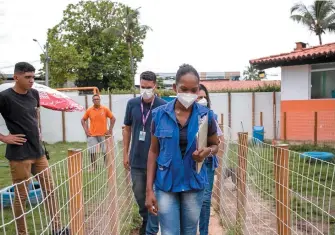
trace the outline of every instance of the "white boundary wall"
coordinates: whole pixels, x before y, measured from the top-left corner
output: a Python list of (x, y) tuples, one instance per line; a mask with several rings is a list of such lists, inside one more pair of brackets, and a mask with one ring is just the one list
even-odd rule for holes
[[(237, 139), (237, 132), (244, 131), (249, 132), (249, 135), (252, 135), (252, 92), (248, 93), (231, 93), (231, 117), (232, 137)], [(271, 139), (274, 137), (273, 128), (273, 92), (260, 92), (255, 94), (255, 125), (260, 125), (260, 112), (263, 112), (263, 125), (265, 129), (265, 139)], [(43, 140), (49, 143), (55, 143), (63, 140), (62, 125), (62, 112), (49, 110), (42, 108), (41, 111), (41, 121)], [(84, 112), (75, 112), (71, 113), (65, 113), (65, 131), (66, 141), (71, 142), (82, 142), (86, 141), (86, 137), (80, 122)], [(116, 118), (115, 130), (121, 130), (123, 122), (127, 101), (133, 97), (133, 95), (126, 94), (128, 95), (112, 95), (112, 111)], [(228, 93), (211, 93), (212, 108), (218, 116), (220, 121), (221, 112), (224, 114), (224, 125), (228, 125)], [(276, 92), (276, 125), (278, 125), (278, 120), (280, 120), (280, 92)], [(85, 96), (80, 96), (70, 95), (74, 100), (85, 107)], [(8, 132), (3, 119), (0, 114), (0, 133), (7, 134)], [(109, 105), (109, 99), (108, 95), (102, 95), (102, 104), (108, 107)], [(88, 103), (88, 107), (92, 105), (92, 95), (88, 95), (87, 99)], [(123, 137), (121, 136), (114, 136), (119, 139)], [(120, 135), (121, 131), (116, 131)]]

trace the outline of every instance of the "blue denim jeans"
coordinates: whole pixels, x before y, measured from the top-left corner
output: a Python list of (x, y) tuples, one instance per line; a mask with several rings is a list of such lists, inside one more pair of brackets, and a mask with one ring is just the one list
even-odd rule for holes
[(145, 205), (146, 193), (146, 181), (147, 177), (146, 173), (146, 169), (135, 168), (131, 168), (132, 188), (135, 198), (139, 208), (139, 213), (143, 219), (143, 222), (142, 227), (140, 231), (140, 235), (155, 235), (157, 234), (159, 229), (157, 216), (152, 215), (154, 214), (149, 213)]
[(170, 192), (166, 192), (156, 189), (156, 196), (158, 203), (158, 214), (161, 231), (161, 235), (196, 235), (198, 222), (203, 199), (204, 190), (198, 191), (188, 191), (176, 193)]
[(199, 229), (200, 235), (208, 235), (208, 230), (210, 218), (211, 201), (212, 193), (214, 178), (214, 174), (215, 170), (212, 169), (212, 161), (210, 157), (206, 162), (207, 171), (208, 183), (206, 186), (204, 193), (203, 202), (200, 215), (199, 225)]

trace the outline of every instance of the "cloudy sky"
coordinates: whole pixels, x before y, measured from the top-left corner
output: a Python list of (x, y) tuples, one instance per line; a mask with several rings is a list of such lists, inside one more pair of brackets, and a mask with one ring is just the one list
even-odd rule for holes
[[(180, 64), (185, 63), (191, 64), (199, 71), (215, 72), (222, 71), (242, 71), (247, 66), (250, 59), (291, 51), (295, 46), (295, 42), (300, 41), (306, 42), (311, 46), (318, 44), (318, 38), (305, 28), (290, 20), (290, 7), (298, 1), (292, 0), (246, 0), (234, 1), (212, 0), (203, 1), (197, 0), (121, 0), (134, 8), (141, 7), (141, 22), (150, 26), (154, 30), (148, 33), (144, 46), (144, 57), (139, 67), (138, 73), (145, 70), (152, 70), (156, 72), (176, 72)], [(0, 70), (7, 73), (12, 73), (13, 65), (18, 61), (27, 61), (33, 63), (37, 68), (41, 67), (39, 60), (40, 48), (32, 39), (36, 37), (42, 44), (45, 42), (47, 29), (54, 26), (61, 20), (63, 11), (69, 3), (75, 3), (79, 0), (0, 0)], [(335, 42), (335, 34), (328, 34), (323, 37), (324, 43)], [(278, 74), (280, 69), (274, 69), (268, 73)], [(313, 0), (301, 0), (306, 4), (310, 4)], [(276, 80), (281, 76), (271, 78)]]

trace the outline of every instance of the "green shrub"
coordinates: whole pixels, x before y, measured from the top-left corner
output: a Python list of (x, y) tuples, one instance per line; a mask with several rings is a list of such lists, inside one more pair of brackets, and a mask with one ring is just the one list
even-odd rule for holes
[(296, 152), (306, 152), (315, 151), (326, 152), (330, 152), (335, 154), (335, 148), (331, 146), (326, 145), (318, 145), (316, 146), (312, 144), (302, 144), (296, 145), (298, 144), (291, 144), (293, 145), (289, 145), (289, 149)]
[(259, 86), (255, 88), (237, 89), (226, 89), (214, 91), (211, 91), (211, 93), (226, 93), (230, 92), (233, 93), (250, 92), (279, 92), (281, 91), (281, 87), (280, 85), (272, 84), (266, 84), (263, 86)]
[(172, 90), (157, 90), (157, 93), (160, 97), (165, 96), (175, 96), (176, 94), (177, 93)]

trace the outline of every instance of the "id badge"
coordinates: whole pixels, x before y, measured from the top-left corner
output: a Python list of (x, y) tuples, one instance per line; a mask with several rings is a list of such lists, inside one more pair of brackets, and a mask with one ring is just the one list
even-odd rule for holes
[(141, 131), (140, 130), (139, 139), (141, 141), (145, 141), (146, 133), (147, 132)]

